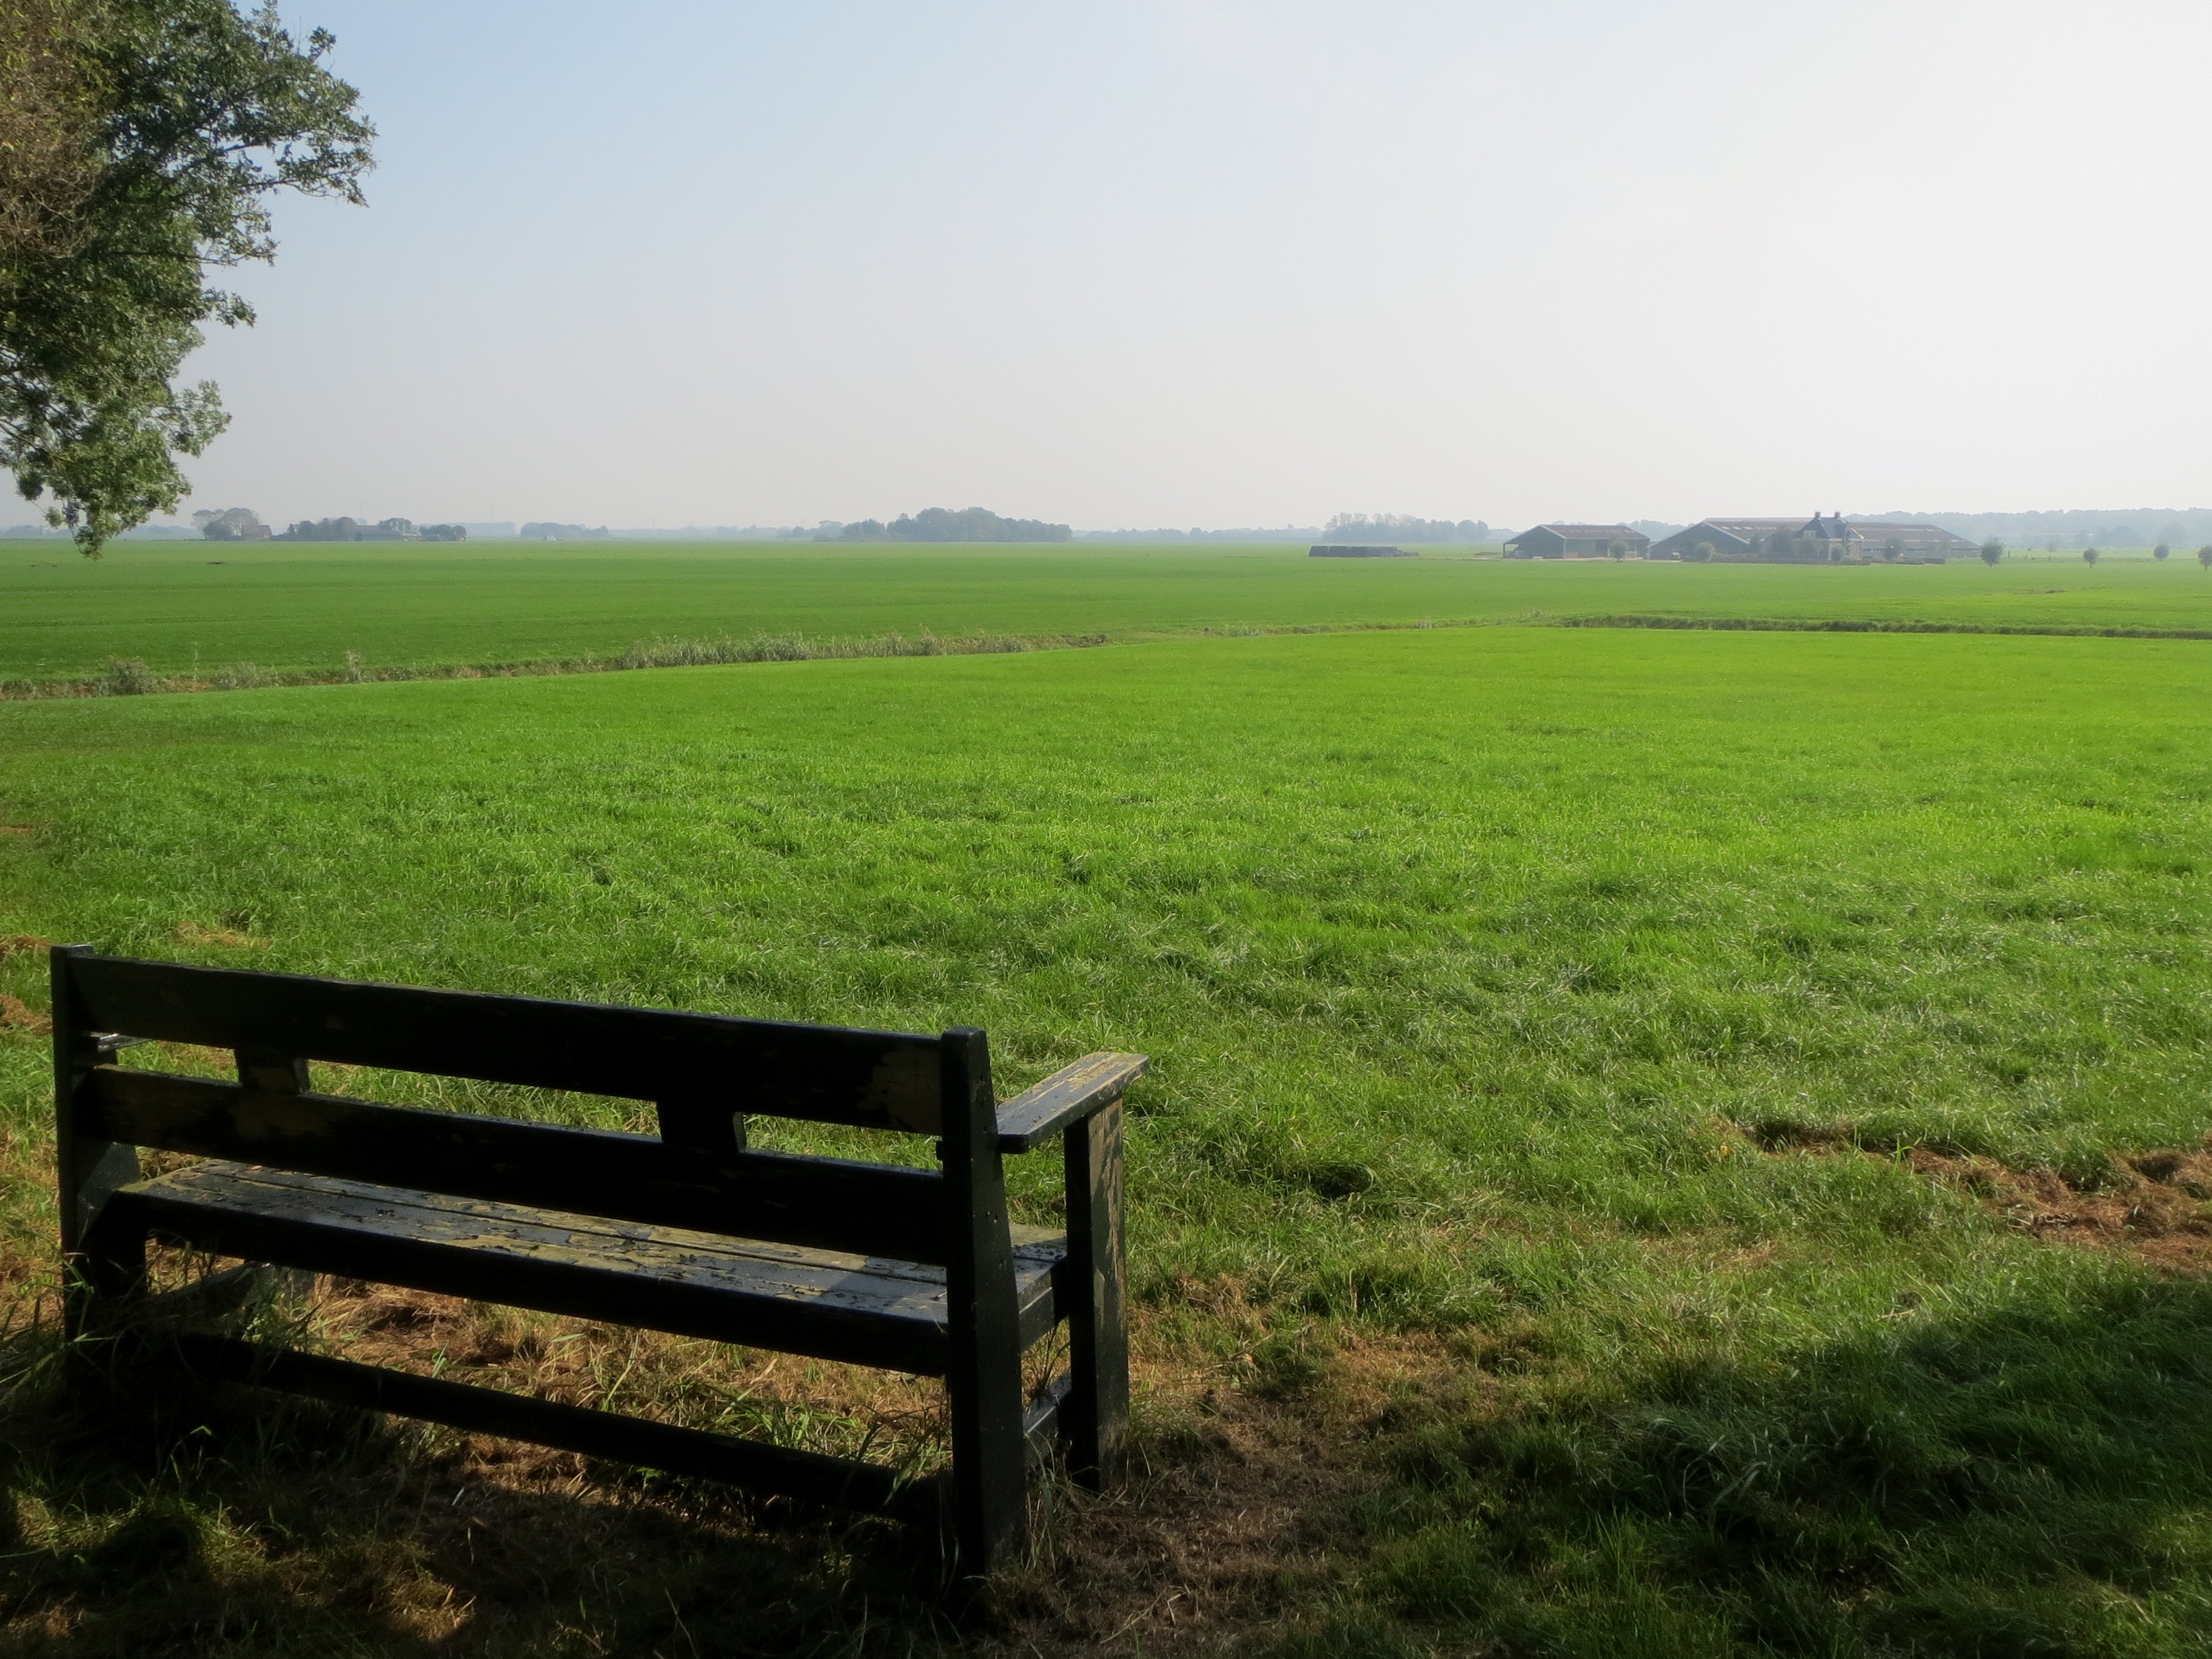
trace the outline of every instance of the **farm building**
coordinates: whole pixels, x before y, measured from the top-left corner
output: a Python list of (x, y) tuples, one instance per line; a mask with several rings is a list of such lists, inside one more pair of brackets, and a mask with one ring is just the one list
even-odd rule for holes
[(1848, 520), (1841, 514), (1826, 517), (1816, 513), (1811, 519), (1728, 517), (1708, 518), (1650, 546), (1650, 557), (1676, 560), (1702, 544), (1711, 549), (1710, 556), (1719, 561), (1821, 563), (1894, 559), (1908, 562), (1938, 562), (1973, 551), (1973, 543), (1931, 524), (1867, 520)]
[(1650, 546), (1649, 538), (1624, 524), (1600, 525), (1554, 523), (1536, 526), (1504, 542), (1504, 554), (1509, 558), (1610, 557), (1619, 545), (1622, 556), (1642, 558)]

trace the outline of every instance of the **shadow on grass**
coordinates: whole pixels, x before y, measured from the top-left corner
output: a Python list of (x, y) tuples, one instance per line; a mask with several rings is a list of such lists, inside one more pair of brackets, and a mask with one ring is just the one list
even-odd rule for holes
[(1962, 1318), (1909, 1311), (1848, 1341), (1778, 1352), (1755, 1365), (1720, 1358), (1671, 1365), (1605, 1386), (1583, 1382), (1493, 1415), (1438, 1404), (1397, 1440), (1398, 1502), (1371, 1519), (1376, 1547), (1348, 1622), (1309, 1637), (1315, 1651), (1399, 1651), (1414, 1629), (1497, 1643), (1510, 1653), (1607, 1656), (1905, 1653), (1975, 1656), (2198, 1654), (2212, 1650), (2212, 1285), (2082, 1268)]
[(0, 1649), (21, 1656), (192, 1655), (799, 1655), (923, 1650), (961, 1634), (938, 1590), (935, 1542), (885, 1524), (798, 1514), (727, 1492), (503, 1445), (473, 1460), (459, 1437), (301, 1401), (228, 1389), (90, 1408), (64, 1390), (51, 1334), (17, 1336), (0, 1359), (11, 1384), (0, 1405)]

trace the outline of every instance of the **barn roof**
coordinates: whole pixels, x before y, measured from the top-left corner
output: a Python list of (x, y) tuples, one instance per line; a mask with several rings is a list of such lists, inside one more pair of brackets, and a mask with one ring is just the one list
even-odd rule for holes
[(1878, 535), (1885, 537), (1900, 532), (1911, 532), (1921, 539), (1968, 544), (1969, 539), (1937, 526), (1922, 521), (1898, 521), (1868, 520), (1850, 520), (1853, 528), (1870, 539)]
[(1690, 529), (1717, 528), (1741, 537), (1769, 535), (1778, 530), (1796, 530), (1806, 526), (1809, 520), (1802, 517), (1775, 518), (1708, 517)]
[(1624, 524), (1573, 524), (1553, 522), (1535, 526), (1531, 531), (1520, 532), (1524, 535), (1533, 533), (1537, 530), (1548, 531), (1563, 538), (1583, 538), (1602, 536), (1627, 539), (1638, 539), (1642, 534)]

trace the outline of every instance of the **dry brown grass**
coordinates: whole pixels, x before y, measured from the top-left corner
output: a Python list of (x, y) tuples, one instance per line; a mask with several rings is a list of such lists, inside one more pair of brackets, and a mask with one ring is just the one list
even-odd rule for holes
[(29, 1008), (20, 998), (0, 992), (0, 1029), (8, 1029), (40, 1036), (50, 1035), (52, 1029), (51, 1019)]
[[(2016, 1170), (1990, 1158), (1916, 1146), (1900, 1154), (1917, 1176), (1971, 1197), (2010, 1227), (2046, 1243), (2118, 1250), (2161, 1271), (2197, 1275), (2212, 1273), (2212, 1136), (2198, 1147), (2159, 1148), (2113, 1158), (2089, 1181), (2071, 1180), (2048, 1166)], [(1794, 1152), (1874, 1157), (1888, 1155), (1857, 1144), (1852, 1125), (1814, 1127), (1787, 1125), (1753, 1129), (1752, 1139), (1770, 1154)]]

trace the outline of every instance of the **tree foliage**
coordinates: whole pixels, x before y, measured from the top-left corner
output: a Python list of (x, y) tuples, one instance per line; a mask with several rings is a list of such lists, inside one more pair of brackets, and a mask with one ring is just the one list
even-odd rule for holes
[(319, 28), (300, 45), (281, 27), (273, 5), (244, 16), (227, 0), (7, 0), (0, 7), (0, 457), (27, 500), (49, 499), (48, 522), (69, 526), (84, 553), (158, 511), (173, 510), (187, 487), (176, 457), (199, 454), (228, 422), (212, 383), (173, 384), (205, 321), (250, 325), (253, 313), (242, 299), (207, 285), (208, 270), (274, 257), (266, 199), (281, 188), (359, 203), (374, 130), (354, 113), (356, 91), (321, 66), (332, 37)]
[(1072, 540), (1072, 528), (1066, 525), (1018, 518), (1006, 518), (988, 509), (975, 507), (956, 511), (933, 507), (911, 516), (903, 514), (889, 524), (869, 519), (817, 534), (816, 540), (938, 542), (1050, 542)]
[(270, 532), (252, 508), (234, 507), (222, 510), (204, 510), (192, 514), (192, 520), (207, 540), (232, 540), (267, 538)]

